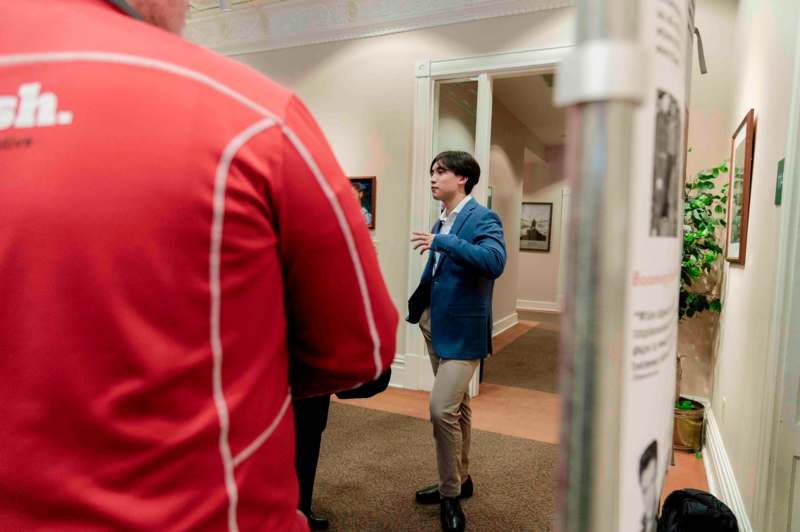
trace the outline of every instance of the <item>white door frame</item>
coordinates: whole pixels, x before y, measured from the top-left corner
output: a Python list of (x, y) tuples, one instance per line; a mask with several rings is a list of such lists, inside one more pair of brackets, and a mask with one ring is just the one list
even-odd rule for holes
[[(475, 157), (488, 176), (491, 135), (492, 79), (497, 76), (512, 73), (530, 73), (553, 70), (573, 47), (561, 46), (454, 59), (418, 61), (416, 65), (416, 84), (411, 195), (411, 210), (409, 231), (429, 229), (429, 217), (432, 201), (429, 191), (429, 163), (433, 156), (433, 141), (436, 81), (452, 79), (478, 79), (478, 95)], [(402, 362), (395, 365), (403, 367), (401, 386), (408, 389), (431, 390), (434, 378), (427, 357), (423, 339), (417, 326), (405, 323), (406, 347)], [(417, 286), (427, 258), (411, 251), (409, 256), (407, 293), (411, 293)], [(478, 201), (485, 203), (488, 191), (488, 179), (482, 179), (472, 192)], [(474, 396), (478, 391), (477, 374), (470, 386), (470, 394)]]
[(570, 190), (566, 185), (562, 189), (561, 199), (560, 230), (561, 234), (559, 251), (560, 255), (559, 259), (558, 284), (556, 302), (559, 312), (563, 312), (565, 303), (566, 283), (566, 261), (568, 241), (568, 228), (567, 226), (569, 218), (570, 204)]
[(798, 494), (790, 493), (793, 464), (788, 462), (793, 451), (784, 433), (787, 424), (795, 424), (800, 414), (797, 403), (800, 374), (800, 332), (798, 325), (800, 321), (800, 218), (800, 119), (800, 35), (796, 44), (792, 102), (790, 106), (790, 120), (786, 149), (780, 231), (779, 250), (771, 335), (767, 360), (766, 389), (775, 388), (775, 396), (764, 401), (763, 418), (772, 422), (771, 430), (763, 431), (760, 443), (760, 461), (754, 522), (763, 524), (764, 530), (782, 532), (789, 529), (789, 504), (793, 495), (796, 501)]

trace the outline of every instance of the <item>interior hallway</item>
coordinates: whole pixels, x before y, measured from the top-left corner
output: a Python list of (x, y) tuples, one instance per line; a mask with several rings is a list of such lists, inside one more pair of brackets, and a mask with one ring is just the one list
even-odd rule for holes
[[(342, 401), (334, 399), (328, 428), (324, 435), (315, 495), (315, 511), (331, 517), (332, 531), (396, 530), (403, 531), (438, 530), (438, 507), (420, 507), (413, 502), (413, 491), (435, 481), (436, 473), (433, 444), (428, 416), (428, 392), (391, 388), (374, 398)], [(556, 393), (531, 388), (549, 386), (548, 379), (525, 374), (548, 371), (552, 366), (533, 363), (524, 371), (518, 371), (520, 387), (486, 382), (512, 378), (496, 370), (503, 356), (514, 357), (514, 345), (536, 334), (558, 335), (559, 315), (523, 311), (517, 325), (495, 337), (493, 341), (495, 355), (489, 359), (479, 396), (472, 400), (474, 434), (471, 455), (471, 469), (475, 483), (475, 496), (463, 503), (470, 530), (514, 530), (540, 532), (550, 530), (555, 505), (554, 494), (554, 475), (560, 426), (560, 400)], [(702, 460), (689, 453), (676, 452), (676, 466), (669, 469), (663, 494), (685, 487), (708, 489)], [(554, 357), (555, 353), (532, 353), (537, 358)]]

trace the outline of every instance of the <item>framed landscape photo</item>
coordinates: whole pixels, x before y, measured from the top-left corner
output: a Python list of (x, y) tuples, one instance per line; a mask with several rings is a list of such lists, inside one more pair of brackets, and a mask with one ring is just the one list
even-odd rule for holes
[(355, 194), (359, 201), (362, 213), (364, 216), (365, 222), (370, 230), (374, 230), (376, 221), (376, 198), (377, 194), (376, 185), (376, 176), (367, 176), (365, 177), (351, 177), (349, 178)]
[(748, 225), (754, 142), (754, 112), (752, 108), (747, 114), (733, 135), (731, 145), (731, 154), (729, 176), (727, 235), (726, 240), (726, 260), (732, 263), (744, 264), (746, 255), (747, 233)]
[(526, 251), (533, 251), (550, 252), (552, 218), (552, 203), (527, 202), (522, 202), (521, 220), (520, 249)]

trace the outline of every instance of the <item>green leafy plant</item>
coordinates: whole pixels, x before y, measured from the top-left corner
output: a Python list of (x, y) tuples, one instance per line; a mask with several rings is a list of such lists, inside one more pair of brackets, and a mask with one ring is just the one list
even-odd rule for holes
[(716, 290), (716, 282), (710, 281), (715, 267), (724, 253), (719, 241), (724, 237), (723, 229), (726, 225), (727, 183), (717, 190), (715, 180), (720, 174), (725, 175), (728, 171), (727, 161), (712, 168), (701, 171), (692, 179), (686, 182), (684, 188), (684, 226), (679, 305), (678, 312), (680, 320), (704, 311), (720, 312), (722, 306)]

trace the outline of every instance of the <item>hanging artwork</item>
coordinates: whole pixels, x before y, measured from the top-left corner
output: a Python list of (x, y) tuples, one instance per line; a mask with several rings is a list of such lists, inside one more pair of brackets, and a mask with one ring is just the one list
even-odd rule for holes
[(552, 218), (552, 203), (523, 202), (521, 216), (520, 250), (537, 251), (550, 252)]
[(376, 177), (373, 176), (369, 177), (353, 177), (349, 178), (354, 191), (359, 201), (364, 218), (367, 225), (370, 230), (375, 230), (376, 214), (376, 198), (377, 194), (376, 185)]
[(745, 263), (752, 172), (754, 135), (754, 110), (750, 109), (732, 137), (729, 182), (728, 214), (726, 248), (726, 258), (729, 262), (741, 264)]

